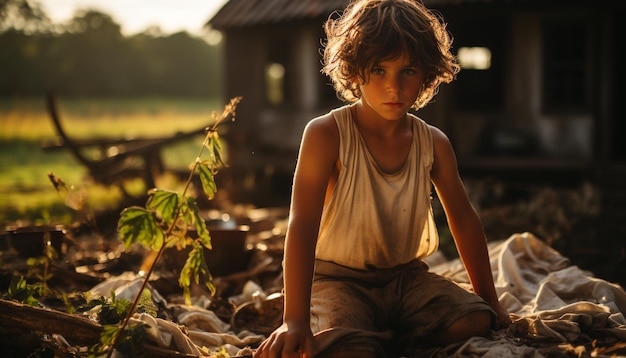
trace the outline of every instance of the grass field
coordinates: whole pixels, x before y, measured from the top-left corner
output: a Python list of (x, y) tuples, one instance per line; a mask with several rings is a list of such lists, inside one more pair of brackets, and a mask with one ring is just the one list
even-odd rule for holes
[[(50, 222), (67, 223), (76, 213), (65, 205), (64, 199), (57, 194), (48, 178), (48, 173), (52, 172), (69, 184), (86, 193), (89, 205), (95, 210), (115, 206), (121, 194), (117, 190), (96, 185), (88, 181), (86, 170), (66, 150), (44, 151), (41, 146), (43, 142), (54, 139), (56, 134), (45, 108), (45, 99), (41, 98), (0, 98), (0, 192), (2, 196), (0, 203), (0, 223), (3, 227), (21, 221), (28, 223), (41, 224)], [(221, 111), (224, 103), (217, 99), (145, 98), (131, 99), (92, 99), (58, 98), (57, 103), (60, 116), (67, 134), (74, 138), (115, 137), (158, 137), (199, 128), (210, 123), (211, 113)], [(162, 156), (167, 168), (185, 168), (195, 159), (201, 144), (200, 138), (166, 148)], [(140, 185), (135, 190), (144, 190)]]

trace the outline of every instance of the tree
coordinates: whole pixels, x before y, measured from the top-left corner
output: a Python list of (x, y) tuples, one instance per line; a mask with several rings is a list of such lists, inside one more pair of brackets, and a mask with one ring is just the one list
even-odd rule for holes
[[(204, 40), (184, 32), (168, 35), (164, 35), (150, 28), (144, 33), (127, 38), (122, 35), (120, 26), (107, 14), (93, 10), (81, 10), (65, 25), (56, 25), (55, 31), (27, 33), (14, 27), (0, 34), (0, 84), (0, 95), (13, 95), (17, 94), (38, 95), (50, 90), (62, 95), (113, 96), (146, 95), (207, 96), (220, 96), (220, 47), (208, 45)], [(0, 0), (2, 14), (16, 11), (7, 9), (20, 5), (32, 10), (34, 14), (38, 13), (24, 0)], [(46, 18), (43, 12), (41, 18)]]
[(0, 0), (0, 33), (10, 30), (15, 30), (30, 34), (46, 32), (52, 29), (52, 24), (50, 20), (41, 8), (39, 3), (34, 0)]

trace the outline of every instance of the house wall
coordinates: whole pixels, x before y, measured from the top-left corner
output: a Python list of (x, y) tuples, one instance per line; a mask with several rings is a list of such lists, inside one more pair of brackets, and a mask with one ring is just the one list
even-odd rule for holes
[[(606, 29), (600, 30), (607, 17), (602, 5), (595, 7), (585, 3), (566, 7), (540, 4), (525, 4), (518, 6), (451, 6), (440, 9), (451, 25), (451, 30), (455, 38), (455, 49), (464, 46), (483, 46), (501, 48), (494, 59), (503, 67), (501, 74), (502, 84), (491, 83), (492, 91), (483, 93), (485, 97), (473, 97), (475, 106), (460, 105), (460, 100), (472, 95), (472, 88), (480, 89), (480, 82), (474, 80), (473, 87), (466, 82), (460, 86), (457, 80), (451, 84), (453, 94), (448, 105), (453, 108), (449, 111), (445, 129), (450, 135), (462, 166), (484, 172), (492, 170), (526, 171), (530, 168), (541, 170), (548, 168), (560, 171), (564, 169), (582, 172), (593, 167), (593, 160), (603, 155), (597, 151), (597, 141), (607, 137), (597, 133), (610, 120), (604, 114), (611, 105), (605, 100), (611, 96), (610, 90), (605, 91), (603, 98), (595, 94), (600, 88), (606, 87), (607, 67), (610, 57), (601, 55), (608, 46)], [(546, 24), (553, 24), (556, 20), (588, 26), (588, 38), (580, 38), (580, 51), (588, 51), (585, 64), (585, 103), (576, 103), (558, 108), (546, 106), (546, 75), (543, 71), (549, 58), (544, 52), (543, 38)], [(482, 32), (475, 29), (478, 25), (488, 23), (493, 27)], [(486, 81), (493, 78), (486, 72), (483, 76)], [(553, 84), (560, 83), (558, 79), (550, 78)], [(467, 71), (463, 69), (458, 78), (462, 78)], [(475, 80), (480, 74), (472, 73)]]
[[(296, 23), (237, 28), (228, 31), (225, 38), (226, 44), (225, 59), (226, 93), (228, 97), (244, 96), (237, 110), (237, 123), (230, 126), (230, 132), (227, 137), (230, 147), (232, 165), (244, 170), (273, 172), (278, 171), (289, 173), (293, 172), (303, 129), (307, 122), (313, 118), (326, 112), (331, 108), (325, 99), (329, 95), (323, 91), (333, 91), (330, 87), (324, 85), (319, 52), (321, 31), (321, 21), (303, 21)], [(268, 63), (279, 61), (285, 67), (284, 90), (285, 102), (277, 104), (270, 103), (267, 98), (265, 73)]]
[(266, 37), (263, 31), (250, 31), (246, 28), (229, 30), (225, 35), (225, 81), (225, 92), (228, 99), (241, 95), (243, 98), (237, 109), (237, 124), (231, 129), (238, 134), (234, 139), (238, 145), (240, 140), (247, 140), (257, 132), (256, 117), (259, 110), (263, 106), (262, 89), (264, 85), (263, 76), (263, 60), (266, 56)]

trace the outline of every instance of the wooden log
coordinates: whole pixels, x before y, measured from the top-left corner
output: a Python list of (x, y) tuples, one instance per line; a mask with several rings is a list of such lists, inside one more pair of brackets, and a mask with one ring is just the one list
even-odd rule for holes
[[(90, 346), (99, 342), (103, 328), (101, 325), (81, 316), (25, 305), (18, 302), (0, 299), (0, 327), (5, 328), (12, 332), (18, 330), (51, 334), (59, 334), (72, 345), (83, 346)], [(145, 341), (141, 346), (141, 352), (140, 357), (161, 358), (179, 357), (184, 358), (197, 358), (196, 356), (183, 353), (170, 349), (157, 347)]]
[(92, 345), (98, 342), (103, 329), (101, 325), (83, 317), (56, 311), (25, 305), (18, 302), (0, 299), (0, 327), (62, 335), (66, 340), (72, 344), (81, 345)]

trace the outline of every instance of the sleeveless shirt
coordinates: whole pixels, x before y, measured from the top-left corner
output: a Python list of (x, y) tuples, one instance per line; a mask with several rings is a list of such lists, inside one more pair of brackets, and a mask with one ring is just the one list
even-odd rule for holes
[(429, 256), (437, 250), (439, 240), (436, 226), (433, 220), (430, 172), (434, 158), (432, 136), (427, 124), (416, 116), (408, 114), (412, 121), (412, 144), (406, 161), (398, 172), (390, 174), (384, 172), (379, 168), (351, 116), (350, 106), (346, 105), (331, 111), (338, 127), (340, 140), (339, 154), (340, 170), (336, 184), (322, 212), (315, 259), (334, 262), (341, 265), (359, 269), (392, 267)]

